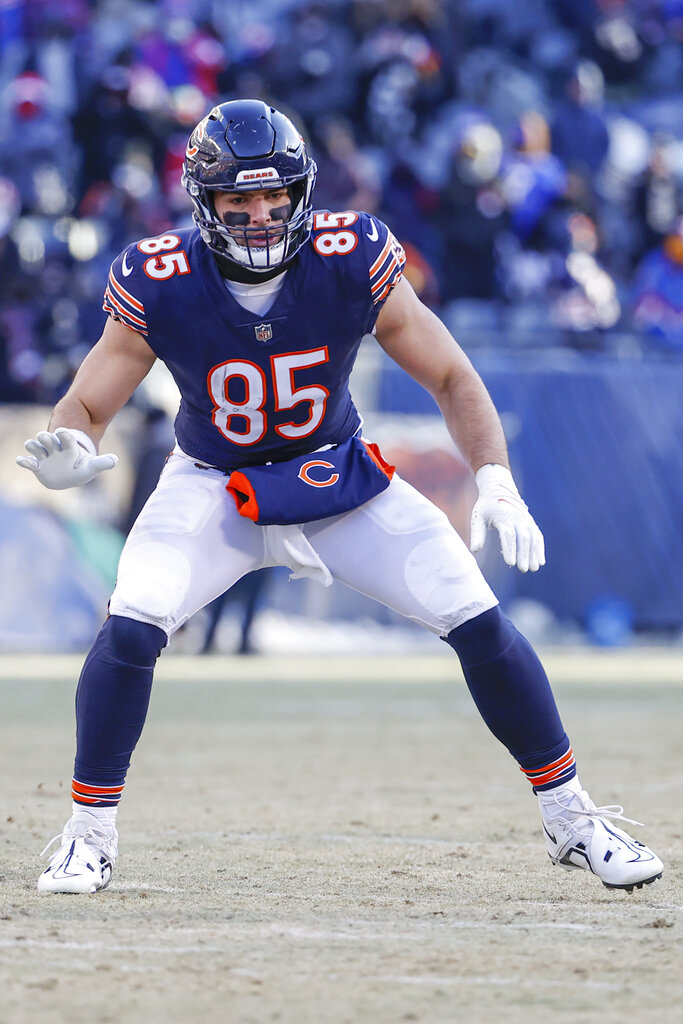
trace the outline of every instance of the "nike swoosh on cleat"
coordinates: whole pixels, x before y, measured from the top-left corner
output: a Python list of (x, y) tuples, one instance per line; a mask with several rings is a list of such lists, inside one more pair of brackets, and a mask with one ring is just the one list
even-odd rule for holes
[(74, 851), (75, 845), (75, 841), (73, 841), (68, 853), (62, 862), (53, 869), (51, 873), (53, 878), (57, 879), (74, 877), (78, 877), (79, 872), (71, 872), (68, 870)]
[(128, 267), (126, 260), (126, 255), (124, 254), (122, 261), (122, 272), (125, 277), (129, 276), (132, 272), (134, 268)]
[(544, 831), (549, 838), (553, 843), (557, 843), (556, 837), (549, 832), (544, 823), (542, 823), (542, 826)]
[(376, 224), (372, 221), (371, 227), (371, 231), (366, 233), (368, 239), (372, 241), (376, 241), (379, 236)]
[[(71, 872), (68, 870), (68, 866), (71, 859), (71, 855), (70, 853), (63, 863), (59, 865), (50, 872), (53, 878), (58, 879), (65, 879), (79, 876), (80, 872)], [(45, 872), (47, 874), (49, 870)]]

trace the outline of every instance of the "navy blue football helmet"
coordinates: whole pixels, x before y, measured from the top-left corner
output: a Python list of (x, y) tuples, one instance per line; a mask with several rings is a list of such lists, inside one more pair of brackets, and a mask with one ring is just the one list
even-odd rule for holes
[[(302, 136), (286, 116), (266, 103), (256, 100), (234, 100), (217, 105), (195, 128), (189, 138), (183, 167), (182, 182), (192, 199), (194, 219), (206, 243), (215, 254), (244, 269), (264, 273), (290, 261), (310, 236), (312, 223), (312, 196), (317, 170), (315, 162), (308, 156)], [(213, 196), (218, 191), (235, 192), (271, 189), (285, 187), (289, 194), (291, 209), (282, 209), (283, 223), (265, 228), (235, 224), (228, 227), (216, 214)]]

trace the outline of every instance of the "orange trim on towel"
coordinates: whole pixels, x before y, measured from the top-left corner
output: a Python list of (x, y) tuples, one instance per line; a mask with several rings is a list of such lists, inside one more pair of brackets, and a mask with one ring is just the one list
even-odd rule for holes
[(364, 446), (369, 456), (382, 472), (391, 480), (395, 472), (395, 466), (386, 462), (382, 455), (378, 445), (373, 442), (368, 442), (363, 439), (361, 439)]
[(226, 485), (226, 490), (233, 496), (239, 515), (258, 523), (259, 508), (254, 489), (246, 476), (241, 471), (233, 471), (230, 476)]

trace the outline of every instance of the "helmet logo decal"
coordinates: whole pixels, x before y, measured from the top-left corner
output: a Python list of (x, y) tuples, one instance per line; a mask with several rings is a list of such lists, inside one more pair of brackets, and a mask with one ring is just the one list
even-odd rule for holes
[[(197, 144), (201, 142), (204, 136), (206, 123), (209, 117), (205, 117), (195, 128)], [(195, 156), (199, 149), (199, 145), (190, 146), (190, 140), (188, 140), (188, 144), (186, 150), (186, 155), (189, 157)]]
[(243, 170), (238, 173), (235, 180), (237, 184), (253, 181), (258, 182), (265, 180), (279, 180), (279, 175), (276, 169), (272, 167), (250, 170)]
[(273, 334), (272, 329), (272, 325), (264, 322), (254, 327), (255, 336), (257, 341), (264, 343), (272, 340)]

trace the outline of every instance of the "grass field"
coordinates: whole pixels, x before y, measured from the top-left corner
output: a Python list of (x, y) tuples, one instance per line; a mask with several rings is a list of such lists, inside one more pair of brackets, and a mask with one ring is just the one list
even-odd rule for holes
[(110, 889), (91, 897), (46, 896), (35, 891), (41, 850), (66, 819), (73, 748), (72, 699), (79, 658), (0, 658), (0, 743), (5, 767), (0, 782), (0, 1023), (79, 1022), (350, 1024), (545, 1022), (616, 1024), (629, 1020), (675, 1024), (683, 1015), (681, 840), (683, 673), (680, 656), (652, 651), (613, 657), (549, 654), (548, 662), (563, 716), (579, 758), (582, 778), (598, 803), (620, 803), (648, 829), (635, 829), (665, 860), (664, 879), (631, 895), (606, 890), (593, 876), (552, 867), (543, 847), (535, 802), (510, 756), (489, 736), (474, 709), (453, 658), (381, 659), (162, 658), (147, 727), (135, 758), (119, 818), (120, 858)]

